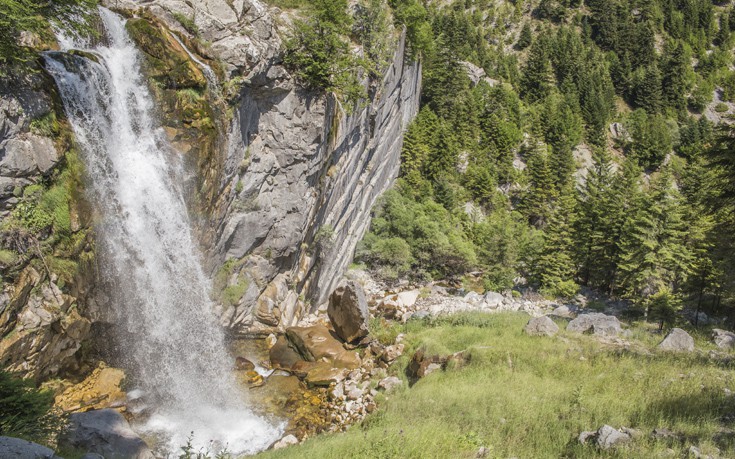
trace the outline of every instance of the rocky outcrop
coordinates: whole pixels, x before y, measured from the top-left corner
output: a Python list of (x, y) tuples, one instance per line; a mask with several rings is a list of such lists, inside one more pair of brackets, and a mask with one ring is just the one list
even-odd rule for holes
[(0, 436), (0, 457), (8, 459), (61, 459), (55, 454), (53, 450), (38, 444), (17, 438)]

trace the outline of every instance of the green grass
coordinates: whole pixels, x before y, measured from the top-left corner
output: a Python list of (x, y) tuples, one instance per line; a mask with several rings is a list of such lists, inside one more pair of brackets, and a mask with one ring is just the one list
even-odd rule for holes
[[(722, 457), (735, 457), (734, 437), (722, 436), (715, 442), (716, 433), (735, 426), (722, 418), (735, 411), (735, 399), (727, 396), (724, 388), (734, 389), (732, 367), (699, 354), (677, 355), (648, 352), (635, 353), (601, 344), (592, 337), (562, 333), (554, 338), (529, 337), (521, 332), (528, 316), (517, 314), (486, 315), (464, 314), (443, 320), (416, 322), (395, 326), (408, 335), (409, 350), (390, 370), (405, 379), (403, 371), (413, 350), (423, 345), (431, 352), (445, 353), (468, 350), (470, 361), (464, 368), (435, 373), (381, 401), (379, 410), (345, 433), (319, 436), (298, 446), (261, 454), (262, 458), (473, 458), (480, 445), (490, 449), (489, 457), (553, 458), (564, 457), (657, 457), (670, 448), (675, 451), (674, 457), (683, 457), (691, 444), (709, 451), (718, 446)], [(604, 424), (641, 429), (643, 436), (626, 449), (605, 452), (578, 443), (576, 439), (580, 431), (597, 429)], [(654, 441), (649, 435), (655, 427), (665, 427), (681, 435), (682, 441)], [(639, 344), (644, 352), (661, 338), (656, 337)], [(648, 331), (641, 328), (635, 332), (642, 337)]]

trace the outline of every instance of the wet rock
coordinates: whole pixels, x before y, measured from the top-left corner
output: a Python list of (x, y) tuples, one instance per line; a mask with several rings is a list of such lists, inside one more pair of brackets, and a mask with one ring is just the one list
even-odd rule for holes
[(532, 336), (553, 336), (559, 331), (559, 327), (547, 316), (537, 317), (531, 318), (524, 328), (525, 333)]
[(299, 443), (298, 439), (293, 435), (290, 434), (285, 436), (273, 445), (273, 449), (281, 449), (289, 446), (296, 445)]
[(615, 317), (600, 313), (589, 313), (580, 315), (568, 323), (567, 327), (567, 331), (582, 333), (591, 333), (600, 336), (616, 336), (622, 332), (619, 320)]
[(291, 344), (305, 360), (312, 362), (324, 360), (331, 362), (336, 367), (341, 368), (354, 369), (360, 367), (360, 359), (356, 352), (346, 350), (342, 344), (336, 339), (332, 335), (328, 329), (323, 325), (314, 325), (307, 327), (291, 327), (286, 330), (286, 336)]
[(113, 458), (117, 457), (133, 459), (153, 459), (154, 457), (147, 445), (130, 427), (128, 423), (122, 415), (116, 411), (109, 409), (104, 409), (72, 414), (69, 418), (69, 429), (59, 438), (59, 446), (90, 452)]
[(695, 347), (693, 338), (684, 330), (677, 328), (673, 328), (666, 336), (662, 342), (657, 346), (660, 350), (676, 352), (693, 352)]
[(55, 455), (54, 451), (41, 445), (21, 439), (12, 437), (0, 436), (0, 457), (10, 459), (61, 459), (59, 456)]
[(277, 338), (275, 345), (269, 350), (269, 357), (272, 368), (288, 371), (291, 371), (297, 362), (303, 361), (302, 357), (291, 347), (290, 347), (286, 338), (287, 337), (281, 336)]
[(712, 338), (715, 344), (721, 349), (730, 349), (735, 347), (735, 333), (728, 331), (720, 329), (712, 329)]
[(313, 365), (311, 369), (306, 373), (305, 380), (310, 386), (327, 386), (339, 382), (345, 378), (345, 370), (343, 369), (335, 368), (330, 364), (326, 362), (320, 362)]
[(97, 368), (82, 382), (66, 389), (55, 400), (55, 404), (66, 412), (76, 412), (82, 410), (110, 408), (118, 408), (125, 405), (127, 397), (122, 387), (126, 374), (120, 369), (107, 367), (103, 364)]
[(360, 338), (367, 336), (369, 315), (366, 299), (362, 288), (357, 282), (351, 281), (345, 285), (338, 288), (332, 293), (329, 300), (328, 315), (337, 335), (345, 342), (352, 342)]
[(235, 369), (239, 371), (251, 371), (255, 369), (255, 364), (249, 360), (243, 357), (239, 356), (235, 358)]

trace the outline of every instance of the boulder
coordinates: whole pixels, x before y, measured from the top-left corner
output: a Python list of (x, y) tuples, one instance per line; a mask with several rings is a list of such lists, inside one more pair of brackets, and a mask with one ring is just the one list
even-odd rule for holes
[(622, 332), (619, 320), (615, 316), (611, 316), (601, 313), (590, 313), (580, 315), (568, 323), (567, 327), (567, 331), (582, 333), (591, 333), (600, 336), (616, 336)]
[(427, 355), (424, 349), (420, 347), (414, 354), (406, 370), (407, 374), (411, 380), (416, 380), (424, 377), (442, 368), (446, 365), (449, 356), (432, 355)]
[(368, 335), (368, 325), (369, 315), (367, 303), (362, 287), (354, 281), (350, 281), (345, 285), (338, 288), (334, 291), (330, 297), (327, 313), (337, 335), (345, 342), (352, 342)]
[(0, 436), (0, 457), (7, 459), (61, 459), (59, 456), (55, 455), (54, 451), (44, 446), (22, 439), (4, 436)]
[(694, 351), (694, 340), (687, 332), (679, 328), (673, 328), (666, 336), (662, 342), (657, 346), (659, 350), (678, 352), (690, 352)]
[(281, 449), (289, 446), (298, 444), (299, 442), (297, 438), (294, 435), (290, 434), (285, 436), (275, 443), (272, 448), (275, 449)]
[(269, 357), (272, 368), (288, 371), (291, 371), (296, 363), (302, 361), (301, 356), (293, 349), (289, 345), (287, 339), (283, 336), (279, 336), (274, 344), (269, 351)]
[(291, 327), (286, 330), (286, 335), (288, 340), (291, 344), (305, 360), (310, 362), (327, 361), (338, 368), (354, 369), (360, 367), (360, 359), (356, 352), (346, 350), (342, 344), (335, 338), (325, 326), (320, 324), (307, 327)]
[(332, 365), (326, 362), (319, 362), (314, 364), (308, 371), (304, 379), (311, 386), (327, 386), (342, 381), (345, 377), (345, 370), (343, 369), (333, 367)]
[(728, 331), (720, 329), (712, 329), (712, 338), (714, 342), (719, 348), (724, 349), (730, 349), (735, 347), (735, 333)]
[(412, 308), (415, 304), (421, 292), (417, 289), (413, 289), (415, 290), (410, 290), (401, 292), (397, 294), (397, 299), (400, 305), (406, 308)]
[(616, 447), (628, 442), (632, 439), (628, 434), (618, 430), (608, 425), (603, 425), (597, 432), (596, 442), (598, 447), (605, 450)]
[(524, 328), (525, 333), (532, 336), (552, 336), (559, 332), (559, 327), (547, 316), (537, 317), (531, 318)]
[(495, 292), (486, 292), (484, 296), (484, 300), (487, 306), (491, 308), (496, 308), (502, 304), (505, 299), (502, 294)]
[(59, 439), (59, 446), (99, 454), (108, 459), (154, 459), (153, 455), (147, 444), (131, 429), (128, 423), (122, 415), (113, 409), (104, 409), (72, 414), (69, 418), (69, 428)]
[(578, 309), (576, 307), (565, 305), (561, 305), (553, 310), (550, 315), (563, 318), (572, 319), (576, 317)]
[(594, 440), (597, 447), (601, 449), (606, 450), (617, 447), (629, 442), (631, 440), (631, 436), (625, 432), (614, 428), (608, 425), (604, 425), (596, 431), (583, 431), (578, 437), (578, 441), (582, 444), (586, 444), (590, 441)]

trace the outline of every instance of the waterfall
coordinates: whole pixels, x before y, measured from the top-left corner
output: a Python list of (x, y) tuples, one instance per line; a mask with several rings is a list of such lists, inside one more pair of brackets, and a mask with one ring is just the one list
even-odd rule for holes
[[(126, 32), (124, 19), (104, 8), (99, 8), (106, 35), (103, 45), (92, 46), (68, 37), (61, 38), (62, 52), (50, 52), (45, 55), (45, 66), (56, 82), (85, 164), (89, 181), (89, 196), (98, 214), (95, 223), (100, 261), (100, 274), (114, 308), (116, 325), (120, 330), (119, 349), (133, 373), (135, 380), (155, 407), (151, 416), (134, 428), (164, 439), (168, 453), (176, 451), (192, 431), (197, 445), (220, 445), (235, 453), (251, 453), (264, 449), (281, 435), (283, 427), (274, 425), (250, 411), (243, 391), (237, 387), (225, 346), (224, 336), (215, 319), (209, 294), (210, 282), (200, 264), (200, 255), (184, 199), (182, 157), (168, 142), (153, 116), (154, 104), (141, 71), (141, 56)], [(66, 54), (69, 48), (82, 49), (85, 53)]]

